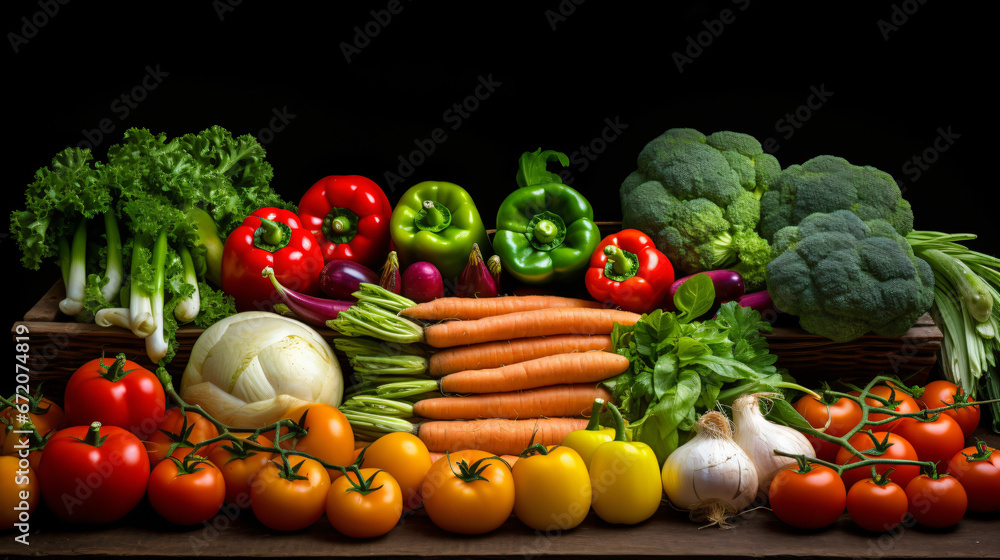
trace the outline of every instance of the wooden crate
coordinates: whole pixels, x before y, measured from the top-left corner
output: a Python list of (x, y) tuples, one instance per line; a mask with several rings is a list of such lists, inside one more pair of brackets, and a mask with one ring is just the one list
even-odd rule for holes
[[(880, 374), (896, 375), (920, 384), (934, 365), (943, 335), (928, 315), (924, 315), (905, 336), (899, 338), (866, 336), (847, 343), (837, 343), (795, 328), (777, 326), (767, 337), (771, 351), (779, 357), (777, 365), (788, 370), (799, 383), (814, 387), (825, 381), (831, 382), (840, 379), (866, 380)], [(138, 363), (152, 367), (146, 356), (144, 341), (125, 329), (72, 322), (59, 312), (58, 303), (66, 296), (60, 280), (25, 315), (23, 320), (13, 324), (12, 334), (28, 329), (30, 340), (29, 367), (35, 383), (45, 381), (49, 394), (60, 394), (67, 379), (80, 365), (104, 352), (105, 356), (113, 356), (122, 352)], [(192, 348), (202, 329), (185, 325), (176, 332), (180, 346), (168, 369), (178, 380), (188, 360)], [(321, 335), (329, 341), (339, 335), (330, 329), (317, 328)]]

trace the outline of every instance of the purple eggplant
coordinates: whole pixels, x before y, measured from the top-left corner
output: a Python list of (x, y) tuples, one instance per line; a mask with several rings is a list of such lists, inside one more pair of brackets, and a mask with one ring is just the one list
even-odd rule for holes
[[(745, 285), (743, 277), (737, 272), (729, 270), (714, 270), (698, 273), (707, 275), (711, 278), (715, 292), (715, 301), (717, 306), (725, 302), (735, 300), (745, 294)], [(674, 304), (674, 296), (681, 285), (695, 275), (689, 275), (674, 281), (661, 305), (665, 311), (676, 311)]]
[(272, 267), (265, 267), (262, 271), (262, 275), (270, 280), (279, 296), (290, 311), (303, 320), (318, 326), (325, 326), (327, 320), (335, 319), (341, 311), (345, 310), (354, 305), (355, 301), (350, 301), (321, 298), (300, 293), (286, 288), (277, 280)]
[(761, 291), (748, 293), (736, 299), (737, 304), (743, 307), (748, 307), (760, 312), (765, 321), (773, 322), (776, 318), (778, 312), (768, 291), (764, 290)]
[(352, 294), (357, 291), (362, 283), (379, 284), (379, 276), (369, 268), (357, 262), (341, 259), (335, 259), (326, 263), (319, 276), (321, 290), (329, 297), (352, 302), (355, 298)]

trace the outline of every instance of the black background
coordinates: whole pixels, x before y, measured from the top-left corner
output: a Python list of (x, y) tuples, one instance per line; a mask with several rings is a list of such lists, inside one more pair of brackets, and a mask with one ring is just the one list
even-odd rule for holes
[[(994, 198), (995, 9), (984, 4), (908, 0), (837, 3), (735, 1), (642, 3), (554, 0), (525, 3), (360, 2), (276, 4), (229, 1), (160, 4), (35, 0), (3, 3), (5, 117), (4, 122), (5, 214), (22, 203), (24, 186), (60, 149), (89, 142), (100, 160), (128, 127), (143, 127), (173, 136), (219, 124), (236, 134), (254, 134), (264, 143), (275, 172), (273, 186), (294, 203), (313, 182), (329, 174), (362, 174), (382, 184), (393, 204), (406, 187), (426, 179), (456, 182), (474, 194), (487, 227), (493, 227), (497, 205), (513, 187), (518, 155), (534, 148), (557, 149), (574, 157), (566, 179), (592, 201), (598, 220), (620, 220), (618, 189), (644, 143), (671, 127), (692, 127), (707, 133), (724, 129), (750, 133), (769, 146), (784, 167), (826, 152), (888, 171), (899, 181), (915, 211), (917, 229), (978, 233), (975, 249), (995, 254), (998, 237), (991, 204)], [(12, 324), (58, 277), (54, 264), (39, 273), (24, 270), (5, 226), (0, 241), (8, 284), (4, 313)], [(918, 173), (913, 157), (931, 162)], [(386, 173), (396, 173), (403, 180), (391, 185)], [(414, 154), (421, 142), (431, 154)], [(127, 105), (122, 95), (143, 99)], [(102, 121), (111, 133), (97, 133)], [(401, 169), (401, 159), (417, 165)]]

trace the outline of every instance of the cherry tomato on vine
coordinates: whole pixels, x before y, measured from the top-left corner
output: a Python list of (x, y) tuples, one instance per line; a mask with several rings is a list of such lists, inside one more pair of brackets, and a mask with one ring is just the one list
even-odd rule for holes
[(928, 527), (937, 528), (949, 527), (959, 522), (965, 514), (968, 506), (968, 496), (962, 485), (955, 477), (948, 475), (933, 477), (926, 474), (922, 474), (912, 480), (904, 489), (908, 499), (908, 511), (915, 521)]
[[(832, 404), (828, 405), (809, 395), (805, 395), (794, 403), (794, 407), (809, 423), (814, 428), (821, 429), (826, 425), (826, 434), (837, 437), (842, 436), (860, 424), (862, 419), (862, 411), (860, 405), (848, 398), (844, 397), (839, 398)], [(814, 436), (806, 435), (813, 447), (818, 459), (833, 462), (841, 446)]]
[(512, 473), (506, 463), (495, 456), (480, 450), (466, 450), (448, 454), (433, 463), (425, 478), (422, 488), (424, 508), (434, 524), (443, 530), (463, 534), (483, 534), (494, 530), (504, 523), (513, 511), (515, 492)]
[(365, 449), (362, 467), (382, 469), (388, 472), (399, 484), (403, 498), (403, 510), (408, 511), (417, 507), (422, 502), (420, 493), (424, 478), (430, 468), (432, 463), (427, 446), (417, 436), (404, 432), (394, 432), (379, 437)]
[(146, 441), (150, 464), (154, 467), (166, 457), (171, 446), (178, 443), (170, 456), (182, 459), (193, 451), (198, 455), (202, 456), (207, 455), (209, 451), (205, 445), (195, 450), (194, 446), (212, 438), (218, 437), (219, 433), (215, 425), (199, 413), (192, 411), (182, 412), (179, 407), (172, 407), (166, 411), (165, 415), (156, 432), (151, 435)]
[(164, 418), (166, 399), (163, 387), (155, 374), (137, 363), (126, 359), (125, 354), (118, 354), (115, 359), (101, 357), (89, 361), (76, 370), (67, 382), (64, 401), (67, 423), (71, 425), (88, 425), (96, 420), (105, 426), (117, 426), (127, 430), (144, 440), (153, 435)]
[(896, 483), (879, 475), (878, 479), (867, 478), (859, 481), (850, 488), (847, 493), (846, 509), (852, 520), (862, 528), (871, 531), (884, 532), (893, 529), (903, 521), (907, 513), (908, 507), (908, 500), (904, 489)]
[[(877, 412), (878, 408), (894, 410), (901, 413), (916, 413), (922, 409), (916, 399), (902, 390), (899, 386), (880, 384), (874, 386), (868, 394), (882, 398), (891, 403), (895, 402), (896, 406), (890, 408), (870, 396), (865, 399), (866, 404), (870, 407), (868, 417), (869, 424), (863, 428), (875, 431), (892, 431), (903, 418), (898, 418), (884, 424), (875, 425), (870, 423), (890, 418), (892, 415), (882, 412)], [(860, 392), (852, 392), (851, 395), (860, 396)]]
[(133, 434), (122, 428), (114, 426), (102, 426), (96, 422), (90, 426), (76, 426), (60, 430), (47, 443), (38, 471), (41, 494), (48, 508), (65, 521), (89, 523), (110, 523), (121, 518), (139, 504), (145, 494), (150, 472), (149, 459), (141, 441)]
[(807, 470), (796, 468), (784, 469), (775, 476), (769, 488), (769, 505), (777, 518), (791, 526), (803, 529), (816, 529), (826, 527), (835, 523), (844, 512), (846, 504), (847, 494), (843, 479), (834, 469), (821, 465), (807, 465)]
[(326, 514), (331, 525), (339, 532), (352, 538), (369, 538), (384, 535), (393, 529), (401, 517), (403, 509), (402, 493), (398, 484), (391, 474), (386, 471), (374, 468), (359, 469), (361, 479), (351, 471), (332, 482), (326, 501)]
[(262, 524), (274, 530), (291, 531), (306, 528), (320, 519), (325, 511), (327, 494), (330, 488), (330, 479), (327, 470), (316, 460), (304, 457), (288, 455), (290, 469), (287, 473), (278, 457), (268, 463), (251, 479), (251, 505), (253, 513)]
[(171, 457), (154, 466), (150, 475), (147, 492), (150, 504), (161, 517), (170, 522), (179, 525), (197, 525), (209, 520), (219, 512), (224, 502), (226, 488), (222, 473), (216, 465), (206, 460), (194, 460), (184, 461)]
[[(330, 404), (320, 403), (310, 403), (297, 406), (288, 410), (284, 417), (291, 419), (307, 430), (307, 434), (302, 437), (283, 440), (280, 445), (284, 448), (303, 452), (332, 465), (345, 466), (352, 464), (355, 450), (353, 430), (345, 415), (338, 409)], [(327, 474), (332, 481), (341, 475), (340, 470), (330, 469)]]
[(975, 445), (965, 448), (957, 454), (948, 462), (947, 472), (954, 476), (962, 485), (966, 491), (968, 499), (968, 510), (976, 512), (991, 512), (1000, 510), (1000, 452), (980, 441)]
[[(947, 380), (935, 380), (926, 385), (920, 399), (928, 409), (938, 408), (951, 405), (960, 401), (971, 402), (975, 400), (971, 397), (967, 397), (961, 387)], [(955, 419), (961, 427), (964, 437), (969, 438), (980, 424), (981, 414), (979, 405), (949, 409), (942, 413)]]
[[(276, 455), (268, 452), (250, 450), (232, 442), (226, 441), (212, 446), (211, 450), (208, 455), (208, 460), (217, 466), (221, 472), (225, 483), (225, 498), (224, 503), (235, 505), (244, 509), (250, 507), (251, 483), (252, 477)], [(256, 443), (264, 447), (272, 447), (273, 443), (267, 438), (261, 435), (256, 438)], [(248, 441), (249, 433), (233, 433), (243, 441)]]
[(951, 458), (965, 447), (965, 439), (963, 435), (961, 426), (953, 418), (942, 413), (935, 419), (926, 421), (915, 418), (904, 418), (893, 431), (908, 441), (914, 448), (920, 461), (928, 461), (936, 463), (943, 468)]
[(530, 455), (521, 457), (514, 464), (512, 471), (515, 492), (514, 511), (517, 518), (530, 528), (540, 531), (554, 531), (567, 530), (577, 527), (585, 518), (590, 509), (593, 492), (588, 469), (580, 454), (572, 448), (564, 446), (550, 446)]
[[(847, 441), (867, 458), (873, 458), (918, 461), (917, 453), (911, 444), (905, 439), (897, 434), (889, 432), (874, 432), (873, 435), (878, 444), (874, 443), (871, 436), (865, 432), (859, 432)], [(884, 473), (889, 469), (894, 469), (892, 480), (903, 486), (920, 474), (920, 465), (904, 464), (885, 464), (876, 466), (876, 472), (880, 475)], [(842, 477), (848, 490), (859, 481), (872, 475), (869, 467), (857, 467), (843, 471)], [(841, 465), (858, 462), (860, 459), (852, 454), (846, 447), (842, 447), (836, 457), (836, 464)], [(884, 452), (877, 451), (884, 446)]]
[(0, 531), (13, 528), (17, 523), (25, 523), (30, 525), (31, 516), (37, 505), (40, 495), (38, 478), (36, 473), (29, 464), (21, 464), (22, 458), (15, 455), (0, 456), (0, 480), (5, 481), (0, 486)]

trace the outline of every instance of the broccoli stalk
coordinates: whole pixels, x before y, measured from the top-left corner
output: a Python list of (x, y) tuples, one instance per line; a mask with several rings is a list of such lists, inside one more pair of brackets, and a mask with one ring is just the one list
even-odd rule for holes
[(81, 219), (76, 227), (69, 250), (68, 257), (62, 249), (62, 255), (60, 259), (67, 297), (59, 303), (60, 310), (66, 315), (75, 316), (84, 309), (84, 298), (86, 279), (87, 219)]

